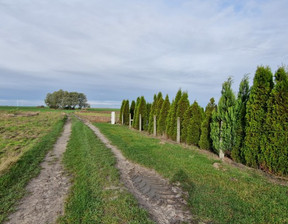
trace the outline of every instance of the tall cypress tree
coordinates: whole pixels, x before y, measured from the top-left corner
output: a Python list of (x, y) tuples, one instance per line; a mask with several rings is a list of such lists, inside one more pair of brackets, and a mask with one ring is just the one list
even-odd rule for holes
[[(156, 115), (158, 121), (160, 113), (162, 106), (162, 105), (164, 101), (163, 96), (161, 92), (159, 92), (157, 96), (157, 100), (156, 111)], [(154, 122), (154, 119), (153, 120)]]
[(265, 122), (267, 110), (267, 102), (269, 98), (271, 91), (273, 87), (273, 75), (269, 67), (259, 66), (256, 71), (253, 82), (253, 86), (251, 87), (251, 91), (249, 99), (247, 103), (246, 116), (247, 123), (245, 129), (246, 135), (244, 141), (244, 153), (246, 164), (250, 166), (257, 167), (263, 162), (263, 155), (261, 152), (261, 140), (265, 134), (263, 127)]
[(264, 162), (260, 165), (265, 168), (269, 170), (278, 174), (284, 175), (288, 175), (288, 109), (288, 79), (287, 74), (284, 68), (280, 67), (275, 74), (275, 85), (271, 93), (271, 95), (268, 101), (268, 112), (266, 117), (265, 126), (265, 132), (266, 134), (263, 139), (265, 144), (262, 145), (261, 149), (264, 156)]
[(236, 141), (231, 153), (231, 156), (234, 160), (238, 162), (245, 163), (244, 155), (242, 151), (245, 135), (246, 117), (245, 119), (246, 113), (246, 108), (249, 97), (250, 91), (249, 82), (249, 78), (246, 74), (240, 83), (238, 95), (235, 107), (236, 123), (235, 132), (236, 130)]
[(146, 116), (144, 120), (142, 121), (144, 121), (143, 130), (148, 131), (149, 123), (149, 115), (151, 112), (152, 104), (150, 103), (146, 103)]
[(201, 108), (195, 100), (191, 107), (192, 117), (190, 120), (187, 131), (187, 136), (186, 140), (188, 144), (191, 144), (198, 145), (200, 137), (201, 132), (202, 114)]
[(182, 93), (181, 89), (179, 89), (176, 95), (175, 99), (172, 104), (170, 108), (168, 121), (169, 121), (168, 125), (168, 129), (167, 133), (168, 137), (172, 139), (172, 140), (176, 140), (177, 130), (177, 116), (176, 116), (178, 105), (182, 95)]
[(160, 112), (159, 119), (157, 119), (157, 133), (161, 135), (163, 135), (165, 133), (166, 127), (166, 122), (170, 107), (170, 103), (168, 94), (167, 94), (161, 108)]
[(173, 110), (172, 108), (174, 107), (175, 101), (173, 98), (171, 105), (170, 103), (170, 105), (168, 113), (166, 120), (165, 124), (166, 122), (165, 132), (167, 136), (168, 138), (169, 136), (171, 126), (171, 122)]
[[(184, 122), (185, 118), (184, 116), (185, 112), (189, 109), (190, 102), (189, 104), (188, 93), (184, 91), (178, 103), (176, 114), (176, 118), (179, 117), (180, 117), (180, 133), (182, 133), (183, 129), (187, 127), (187, 126), (189, 124)], [(184, 142), (186, 140), (186, 136), (181, 134), (181, 142)]]
[(124, 107), (124, 103), (125, 105), (126, 100), (122, 100), (120, 111), (120, 116), (119, 121), (120, 119), (120, 124), (122, 124), (122, 118)]
[(182, 124), (183, 122), (183, 127), (181, 131), (181, 141), (185, 143), (189, 143), (187, 142), (188, 128), (188, 127), (190, 123), (190, 121), (192, 117), (192, 105), (190, 105), (187, 109), (184, 114), (184, 118)]
[(135, 119), (134, 118), (135, 122), (135, 124), (133, 121), (134, 126), (133, 127), (137, 129), (139, 129), (139, 116), (141, 113), (141, 118), (142, 122), (141, 123), (142, 125), (141, 130), (144, 130), (145, 125), (148, 123), (147, 109), (146, 105), (146, 101), (144, 97), (145, 96), (141, 96), (140, 100), (139, 98), (139, 103), (136, 108)]
[(205, 117), (201, 125), (201, 134), (200, 138), (199, 143), (200, 148), (208, 150), (211, 150), (212, 148), (212, 140), (210, 134), (211, 130), (210, 125), (212, 121), (212, 114), (216, 107), (214, 98), (211, 98), (205, 109)]
[(134, 100), (131, 102), (131, 105), (129, 111), (131, 115), (131, 119), (135, 118), (134, 117), (134, 113), (136, 104)]
[(154, 93), (154, 98), (151, 108), (149, 115), (149, 119), (148, 132), (151, 134), (153, 132), (154, 116), (155, 115), (156, 115), (157, 98), (157, 97), (156, 93), (155, 95)]
[(233, 92), (231, 87), (232, 83), (232, 79), (229, 77), (227, 81), (224, 82), (222, 86), (221, 97), (218, 104), (217, 110), (214, 110), (212, 114), (211, 132), (211, 136), (213, 144), (213, 147), (218, 154), (221, 149), (225, 153), (229, 155), (231, 151), (235, 144), (235, 140), (236, 136), (235, 129), (236, 118), (235, 115), (234, 108), (236, 101), (235, 96)]
[(132, 123), (133, 128), (138, 129), (139, 127), (139, 116), (140, 115), (136, 116), (137, 115), (137, 111), (140, 103), (140, 96), (139, 98), (138, 96), (136, 101), (134, 113), (133, 124)]
[(129, 125), (129, 100), (125, 100), (123, 107), (123, 117), (124, 121), (122, 122), (126, 125)]

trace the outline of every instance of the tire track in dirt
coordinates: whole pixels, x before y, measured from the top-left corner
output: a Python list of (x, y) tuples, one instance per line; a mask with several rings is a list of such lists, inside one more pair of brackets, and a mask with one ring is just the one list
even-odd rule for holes
[(183, 192), (179, 187), (173, 186), (165, 179), (159, 175), (156, 171), (143, 167), (128, 160), (124, 157), (119, 149), (111, 144), (107, 138), (101, 133), (99, 129), (86, 120), (81, 119), (87, 126), (91, 128), (100, 140), (115, 154), (117, 161), (117, 167), (120, 171), (122, 180), (128, 189), (137, 199), (140, 205), (148, 211), (154, 221), (160, 224), (173, 224), (185, 222), (186, 223), (200, 223), (195, 219), (193, 218), (187, 207), (187, 203), (182, 196)]
[(58, 139), (52, 151), (48, 152), (44, 160), (41, 164), (42, 170), (38, 176), (30, 181), (26, 188), (29, 193), (20, 202), (15, 213), (10, 215), (7, 224), (30, 224), (51, 223), (55, 223), (59, 215), (64, 214), (64, 208), (65, 196), (67, 195), (70, 184), (69, 177), (65, 175), (63, 167), (61, 163), (63, 152), (64, 154), (71, 132), (71, 122), (69, 118), (64, 126), (64, 130), (62, 134)]

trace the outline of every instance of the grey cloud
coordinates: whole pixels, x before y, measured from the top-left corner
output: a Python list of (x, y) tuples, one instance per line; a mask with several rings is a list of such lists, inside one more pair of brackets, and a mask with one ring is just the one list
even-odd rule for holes
[(286, 11), (288, 4), (286, 0), (268, 1), (251, 0), (238, 1), (210, 1), (190, 0), (168, 1), (158, 0), (140, 1), (128, 0), (98, 1), (62, 0), (57, 1), (31, 0), (2, 0), (0, 6), (0, 67), (1, 89), (5, 88), (6, 94), (1, 91), (0, 99), (7, 97), (13, 98), (13, 92), (22, 91), (28, 100), (31, 95), (43, 97), (44, 93), (62, 88), (63, 89), (86, 92), (90, 101), (117, 102), (123, 98), (135, 99), (140, 94), (152, 99), (155, 92), (162, 91), (172, 98), (178, 89), (188, 90), (191, 100), (196, 99), (204, 107), (211, 96), (219, 97), (222, 82), (229, 76), (234, 76), (234, 87), (236, 92), (239, 83), (244, 74), (250, 73), (252, 77), (258, 64), (270, 65), (273, 71), (288, 59), (286, 46), (288, 18)]

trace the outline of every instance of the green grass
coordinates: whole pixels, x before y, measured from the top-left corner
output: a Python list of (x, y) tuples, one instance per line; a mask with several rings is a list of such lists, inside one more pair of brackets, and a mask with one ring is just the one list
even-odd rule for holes
[(2, 175), (0, 177), (0, 223), (2, 223), (9, 214), (14, 211), (15, 207), (15, 203), (23, 197), (26, 192), (25, 187), (30, 179), (38, 175), (41, 169), (40, 164), (43, 160), (48, 151), (52, 149), (54, 144), (62, 131), (65, 119), (59, 119), (48, 134), (42, 137), (40, 141), (36, 144), (32, 146), (32, 148), (25, 152), (15, 164), (8, 170)]
[(123, 187), (119, 180), (119, 173), (115, 166), (116, 160), (111, 151), (104, 146), (91, 130), (81, 122), (73, 118), (72, 133), (67, 149), (64, 155), (64, 163), (66, 168), (73, 175), (73, 184), (65, 208), (65, 215), (58, 220), (59, 223), (100, 223), (104, 224), (123, 223), (140, 223), (138, 224), (152, 223), (148, 218), (147, 214), (144, 210), (139, 208), (136, 201)]
[(206, 156), (190, 148), (185, 148), (180, 145), (168, 143), (162, 144), (159, 139), (152, 138), (131, 130), (124, 126), (114, 125), (100, 123), (95, 125), (111, 140), (113, 144), (118, 146), (126, 157), (126, 158), (150, 168), (154, 169), (172, 182), (179, 181), (184, 189), (189, 193), (187, 200), (192, 213), (202, 220), (209, 220), (217, 223), (288, 223), (288, 191), (287, 186), (281, 186), (270, 182), (254, 170), (236, 168), (226, 164), (220, 164), (224, 169), (218, 170), (213, 167), (214, 162), (221, 162), (217, 160), (210, 159)]
[[(47, 111), (71, 113), (71, 112), (80, 111), (79, 109), (71, 110), (52, 109), (51, 109), (47, 107), (41, 108), (42, 107), (24, 106), (18, 106), (20, 107), (14, 106), (0, 106), (0, 111), (33, 111), (38, 111), (47, 112)], [(104, 111), (120, 111), (120, 109), (118, 108), (90, 108), (85, 110), (90, 111), (101, 112)]]

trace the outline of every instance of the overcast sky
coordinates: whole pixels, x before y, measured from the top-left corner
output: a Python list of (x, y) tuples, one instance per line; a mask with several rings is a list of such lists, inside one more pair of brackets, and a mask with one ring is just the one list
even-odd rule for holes
[(237, 92), (240, 80), (248, 73), (252, 82), (257, 65), (269, 65), (273, 72), (282, 64), (288, 64), (288, 0), (282, 0), (138, 0), (0, 0), (0, 105), (16, 105), (18, 100), (18, 105), (43, 105), (46, 94), (60, 89), (85, 93), (92, 107), (119, 107), (122, 99), (132, 100), (142, 95), (151, 103), (154, 94), (161, 90), (164, 95), (168, 93), (171, 101), (179, 88), (188, 92), (191, 103), (196, 99), (202, 106), (206, 105), (211, 97), (215, 97), (218, 103), (222, 83), (231, 75), (234, 81), (233, 88)]

